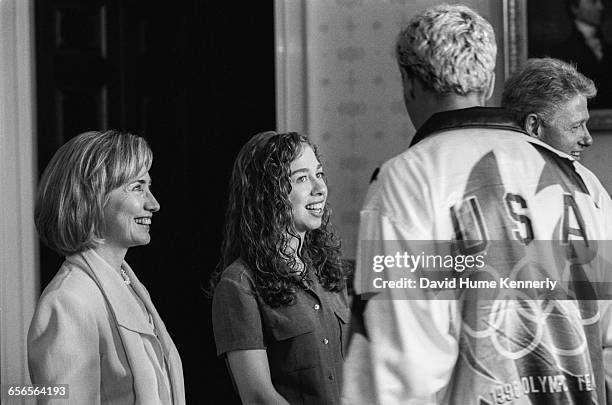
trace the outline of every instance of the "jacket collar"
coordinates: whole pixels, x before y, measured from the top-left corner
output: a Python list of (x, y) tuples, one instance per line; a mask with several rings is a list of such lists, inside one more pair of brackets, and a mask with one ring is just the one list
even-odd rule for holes
[[(114, 269), (100, 256), (92, 249), (67, 257), (68, 261), (74, 264), (90, 275), (100, 288), (110, 306), (118, 324), (133, 331), (143, 334), (155, 335), (152, 327), (148, 320), (146, 315), (142, 310), (136, 298), (125, 284), (120, 274)], [(144, 290), (144, 288), (136, 277), (129, 265), (123, 260), (122, 267), (130, 279), (132, 287), (151, 315), (157, 314)]]
[(514, 131), (528, 135), (516, 121), (513, 114), (504, 108), (480, 107), (472, 107), (470, 108), (446, 111), (433, 114), (421, 127), (416, 133), (411, 142), (410, 146), (414, 145), (432, 134), (446, 130), (468, 128), (483, 128), (502, 129)]
[[(148, 335), (154, 340), (158, 340), (168, 367), (168, 376), (173, 397), (173, 403), (184, 404), (184, 390), (180, 360), (171, 361), (170, 350), (174, 346), (164, 324), (154, 306), (147, 291), (139, 281), (129, 265), (124, 260), (121, 266), (130, 279), (133, 290), (145, 306), (153, 321), (157, 335), (149, 322), (147, 315), (143, 312), (136, 298), (124, 283), (120, 274), (93, 250), (87, 250), (65, 258), (86, 273), (96, 282), (107, 301), (118, 325), (128, 330), (144, 335)], [(134, 357), (133, 352), (126, 347), (125, 330), (119, 329), (120, 335), (126, 350), (128, 361), (133, 369), (139, 359)], [(137, 395), (142, 386), (137, 384)], [(140, 396), (147, 397), (141, 393)]]
[(565, 164), (572, 165), (576, 163), (576, 159), (572, 156), (558, 150), (536, 138), (529, 135), (517, 122), (513, 114), (509, 111), (503, 108), (493, 107), (473, 107), (464, 109), (451, 110), (434, 114), (428, 119), (416, 133), (409, 146), (413, 146), (422, 140), (434, 134), (445, 131), (450, 130), (472, 128), (483, 128), (507, 130), (516, 132), (519, 136), (523, 135), (525, 140), (541, 150), (545, 148), (548, 152), (561, 157)]

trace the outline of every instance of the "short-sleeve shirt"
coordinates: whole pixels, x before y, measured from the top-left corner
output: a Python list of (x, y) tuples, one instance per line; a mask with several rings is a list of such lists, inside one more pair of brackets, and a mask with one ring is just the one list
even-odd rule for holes
[(230, 351), (266, 349), (272, 382), (277, 391), (292, 404), (340, 404), (343, 361), (348, 342), (348, 327), (349, 313), (346, 289), (341, 292), (332, 292), (325, 290), (315, 276), (313, 284), (297, 290), (295, 304), (273, 308), (266, 304), (257, 293), (252, 272), (240, 259), (224, 270), (214, 292), (213, 305), (213, 326), (218, 356), (223, 356)]

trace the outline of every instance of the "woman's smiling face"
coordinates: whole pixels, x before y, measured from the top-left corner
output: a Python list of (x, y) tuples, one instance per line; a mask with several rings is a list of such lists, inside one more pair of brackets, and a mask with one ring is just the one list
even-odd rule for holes
[(160, 206), (151, 192), (151, 179), (147, 171), (125, 185), (112, 190), (109, 195), (108, 200), (104, 208), (104, 226), (103, 235), (105, 244), (116, 248), (125, 249), (135, 246), (146, 245), (151, 241), (149, 231), (153, 213), (159, 210)]
[(313, 230), (320, 227), (327, 196), (327, 189), (321, 164), (317, 158), (312, 148), (308, 144), (303, 144), (301, 154), (290, 164), (290, 173), (291, 191), (288, 198), (292, 208), (293, 223), (296, 230), (302, 239), (306, 231)]

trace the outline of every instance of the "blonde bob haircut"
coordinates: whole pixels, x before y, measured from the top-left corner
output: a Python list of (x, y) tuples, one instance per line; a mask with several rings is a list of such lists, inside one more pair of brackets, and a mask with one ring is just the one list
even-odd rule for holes
[(59, 148), (45, 169), (39, 184), (35, 207), (35, 224), (40, 237), (45, 244), (62, 255), (67, 256), (95, 247), (103, 240), (103, 210), (111, 191), (126, 184), (151, 168), (152, 160), (152, 151), (144, 138), (128, 133), (111, 130), (103, 132), (87, 132), (76, 136)]

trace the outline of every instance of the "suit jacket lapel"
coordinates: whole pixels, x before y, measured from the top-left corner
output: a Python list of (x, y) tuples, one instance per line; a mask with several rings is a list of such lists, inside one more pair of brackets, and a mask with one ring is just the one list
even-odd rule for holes
[(173, 398), (176, 403), (180, 403), (180, 399), (185, 395), (182, 391), (183, 387), (182, 367), (180, 365), (180, 359), (171, 355), (171, 350), (174, 346), (170, 336), (167, 331), (163, 322), (152, 302), (149, 293), (139, 281), (128, 264), (124, 261), (122, 266), (132, 282), (132, 286), (135, 292), (140, 298), (151, 315), (154, 324), (157, 331), (157, 336), (162, 347), (163, 354), (167, 364)]
[[(130, 279), (133, 290), (145, 306), (151, 316), (154, 325), (157, 332), (157, 336), (162, 346), (163, 355), (167, 357), (168, 353), (169, 343), (168, 335), (164, 324), (155, 308), (145, 287), (141, 284), (129, 265), (124, 261), (121, 266)], [(150, 325), (147, 319), (147, 324)]]
[[(155, 336), (153, 329), (135, 298), (124, 283), (122, 278), (118, 272), (114, 269), (96, 253), (92, 250), (88, 250), (79, 254), (69, 257), (68, 260), (78, 265), (86, 271), (96, 282), (105, 296), (109, 304), (118, 324), (123, 327), (138, 333)], [(134, 281), (135, 277), (132, 272), (130, 279)]]
[(129, 290), (119, 273), (115, 270), (93, 250), (88, 250), (66, 258), (87, 273), (99, 286), (106, 299), (118, 325), (120, 325), (119, 332), (134, 379), (134, 385), (137, 403), (141, 403), (140, 399), (150, 397), (149, 388), (138, 382), (138, 374), (134, 371), (141, 369), (142, 359), (135, 355), (131, 343), (136, 336), (126, 330), (149, 336), (161, 344), (163, 354), (167, 363), (172, 393), (175, 403), (183, 403), (180, 398), (184, 398), (182, 379), (182, 370), (178, 356), (170, 356), (170, 349), (174, 346), (158, 313), (152, 303), (149, 294), (137, 278), (128, 264), (124, 261), (122, 267), (130, 279), (132, 287), (151, 315), (155, 327), (158, 332), (157, 337), (147, 317), (143, 312), (136, 298)]

